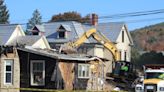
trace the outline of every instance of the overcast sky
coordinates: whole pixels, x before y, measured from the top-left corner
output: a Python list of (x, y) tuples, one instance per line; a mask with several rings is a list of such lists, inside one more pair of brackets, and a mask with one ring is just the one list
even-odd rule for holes
[[(98, 16), (106, 16), (111, 15), (124, 13), (128, 13), (142, 11), (156, 10), (160, 9), (164, 9), (164, 0), (5, 0), (5, 4), (6, 4), (10, 14), (10, 23), (27, 23), (28, 21), (32, 16), (33, 11), (37, 8), (40, 12), (42, 16), (42, 21), (46, 22), (47, 21), (51, 19), (52, 15), (69, 11), (75, 11), (79, 12), (83, 16), (87, 14), (94, 13), (98, 14)], [(99, 22), (107, 22), (124, 21), (127, 23), (129, 30), (132, 30), (138, 28), (143, 27), (147, 25), (151, 25), (156, 23), (163, 22), (164, 20), (164, 13), (160, 13), (162, 14), (154, 15), (150, 15), (138, 17), (134, 17), (119, 19), (111, 20), (109, 19), (99, 20)], [(135, 20), (135, 22), (129, 22), (127, 21), (132, 21), (130, 20)]]

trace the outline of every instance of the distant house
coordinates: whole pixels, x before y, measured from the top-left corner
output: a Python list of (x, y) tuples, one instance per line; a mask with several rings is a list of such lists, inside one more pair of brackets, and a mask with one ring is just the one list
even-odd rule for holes
[(19, 36), (25, 36), (25, 34), (21, 26), (16, 24), (11, 24), (13, 25), (7, 24), (1, 24), (0, 27), (0, 45), (8, 45), (11, 41), (12, 43), (12, 40)]
[[(40, 34), (40, 32), (44, 32), (44, 34), (46, 37), (51, 47), (52, 48), (59, 49), (61, 45), (61, 44), (66, 43), (70, 41), (74, 41), (79, 38), (82, 34), (92, 28), (96, 28), (98, 32), (99, 32), (105, 36), (116, 45), (116, 46), (120, 52), (120, 56), (122, 61), (131, 61), (131, 47), (133, 44), (133, 42), (130, 34), (125, 23), (121, 22), (116, 22), (102, 23), (98, 23), (96, 17), (94, 17), (92, 23), (93, 24), (84, 24), (73, 21), (58, 22), (48, 23), (43, 24), (41, 28), (35, 27), (31, 30), (36, 30), (31, 32), (39, 32), (36, 34)], [(85, 43), (78, 48), (78, 52), (81, 54), (85, 54), (95, 56), (101, 57), (109, 59), (109, 61), (113, 61), (113, 57), (110, 51), (109, 51), (103, 47), (103, 45), (97, 42), (92, 38), (89, 38), (89, 39), (85, 41)], [(111, 68), (112, 62), (108, 62), (107, 67), (108, 65), (108, 68), (106, 68), (110, 70), (109, 67)], [(33, 34), (35, 33), (31, 33)]]

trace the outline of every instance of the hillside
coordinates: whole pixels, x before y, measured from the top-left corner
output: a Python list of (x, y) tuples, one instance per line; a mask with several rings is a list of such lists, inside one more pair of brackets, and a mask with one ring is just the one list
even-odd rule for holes
[(131, 31), (131, 34), (134, 42), (134, 46), (138, 49), (140, 50), (153, 51), (151, 50), (156, 51), (164, 51), (164, 21), (163, 23), (155, 24), (156, 25), (147, 26), (143, 28), (137, 29), (133, 31)]

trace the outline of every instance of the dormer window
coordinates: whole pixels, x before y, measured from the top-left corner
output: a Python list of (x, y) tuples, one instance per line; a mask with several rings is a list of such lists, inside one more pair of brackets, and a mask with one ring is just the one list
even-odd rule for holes
[(58, 38), (60, 39), (64, 39), (68, 37), (68, 34), (70, 30), (70, 27), (67, 25), (60, 25), (60, 27), (58, 29)]
[(34, 32), (31, 34), (35, 35), (39, 35), (39, 32)]
[(32, 31), (32, 35), (44, 35), (45, 31), (44, 26), (42, 25), (36, 25), (32, 28), (31, 33)]
[(38, 31), (37, 27), (34, 27), (32, 31), (32, 35), (39, 35), (39, 29)]
[(65, 31), (60, 31), (59, 34), (59, 38), (65, 38)]

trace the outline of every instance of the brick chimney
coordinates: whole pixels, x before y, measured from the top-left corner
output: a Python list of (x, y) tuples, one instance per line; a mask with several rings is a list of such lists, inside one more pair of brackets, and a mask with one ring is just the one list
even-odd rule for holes
[(98, 15), (94, 13), (91, 15), (91, 24), (95, 26), (98, 24)]

